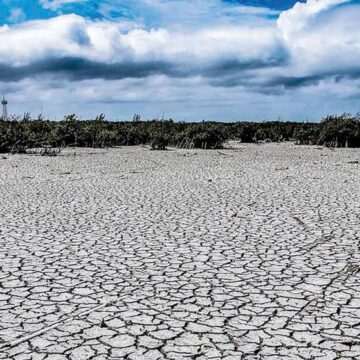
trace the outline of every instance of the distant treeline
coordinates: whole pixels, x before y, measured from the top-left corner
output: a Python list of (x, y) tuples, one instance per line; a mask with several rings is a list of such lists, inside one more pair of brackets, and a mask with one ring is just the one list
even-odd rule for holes
[(360, 116), (345, 114), (338, 116), (329, 116), (319, 123), (307, 123), (274, 121), (258, 123), (252, 122), (242, 122), (230, 123), (203, 121), (199, 123), (177, 122), (170, 120), (137, 121), (129, 122), (111, 122), (106, 120), (104, 115), (100, 115), (94, 120), (81, 121), (74, 115), (68, 115), (61, 121), (51, 121), (40, 118), (32, 119), (27, 113), (22, 117), (13, 117), (9, 119), (0, 119), (0, 153), (21, 153), (33, 148), (41, 148), (45, 149), (71, 146), (100, 148), (117, 146), (138, 145), (149, 145), (154, 149), (166, 149), (169, 145), (181, 148), (199, 148), (208, 149), (221, 148), (226, 140), (237, 140), (243, 142), (269, 142), (294, 141), (298, 144), (304, 144), (323, 145), (333, 147), (360, 147)]

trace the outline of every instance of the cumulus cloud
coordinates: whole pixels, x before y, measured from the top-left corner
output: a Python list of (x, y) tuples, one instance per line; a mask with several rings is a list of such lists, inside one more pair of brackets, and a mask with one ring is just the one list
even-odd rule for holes
[[(212, 2), (213, 22), (197, 20), (205, 19), (210, 10), (209, 2), (184, 0), (174, 3), (174, 7), (189, 5), (183, 16), (190, 20), (185, 28), (167, 25), (154, 27), (142, 26), (140, 20), (93, 20), (76, 15), (62, 15), (51, 19), (31, 21), (16, 25), (0, 27), (0, 79), (2, 88), (14, 83), (34, 80), (52, 89), (46, 96), (76, 91), (76, 99), (83, 101), (120, 102), (117, 93), (123, 101), (134, 102), (153, 98), (154, 88), (159, 96), (157, 101), (168, 102), (185, 101), (197, 103), (206, 102), (214, 104), (217, 96), (225, 104), (234, 102), (226, 97), (240, 97), (251, 103), (252, 98), (267, 102), (271, 99), (284, 99), (290, 96), (323, 98), (324, 92), (338, 98), (342, 95), (334, 89), (342, 89), (346, 98), (357, 98), (359, 93), (360, 66), (358, 62), (360, 55), (360, 5), (348, 0), (309, 0), (305, 3), (297, 3), (292, 9), (279, 13), (273, 10), (248, 6), (233, 6), (220, 9), (218, 1)], [(140, 0), (141, 6), (153, 6), (161, 10), (162, 14), (170, 14), (169, 2), (162, 0)], [(56, 9), (69, 1), (43, 1), (43, 6)], [(126, 85), (127, 96), (122, 89)], [(278, 20), (272, 18), (279, 15)]]
[[(268, 27), (252, 28), (245, 26), (234, 26), (183, 32), (169, 31), (165, 29), (153, 29), (149, 30), (135, 29), (123, 32), (119, 23), (104, 21), (91, 21), (75, 15), (67, 15), (48, 20), (35, 21), (12, 27), (3, 27), (0, 31), (0, 65), (19, 70), (18, 73), (31, 74), (31, 68), (36, 74), (40, 71), (56, 71), (56, 64), (60, 70), (71, 72), (71, 62), (63, 59), (76, 59), (73, 68), (74, 73), (79, 71), (79, 63), (83, 65), (82, 73), (92, 77), (102, 75), (95, 69), (100, 69), (102, 63), (103, 72), (121, 73), (121, 77), (126, 75), (125, 69), (129, 69), (129, 77), (135, 76), (131, 69), (139, 68), (140, 73), (142, 66), (149, 69), (149, 64), (158, 64), (157, 71), (167, 73), (170, 67), (175, 74), (202, 73), (217, 67), (223, 70), (231, 64), (239, 68), (279, 66), (284, 60), (285, 54), (279, 43), (275, 28)], [(124, 70), (120, 72), (122, 65)]]
[(343, 0), (308, 0), (308, 2), (303, 4), (298, 3), (292, 9), (281, 14), (278, 21), (278, 28), (284, 39), (284, 43), (292, 57), (292, 66), (290, 69), (294, 76), (311, 76), (322, 75), (327, 76), (331, 75), (346, 76), (360, 72), (360, 66), (358, 62), (360, 55), (360, 26), (359, 22), (360, 14), (360, 8), (359, 4), (353, 4), (349, 1)]
[(307, 27), (316, 19), (317, 15), (321, 13), (338, 5), (350, 2), (352, 0), (309, 0), (305, 3), (297, 2), (294, 7), (289, 10), (285, 11), (279, 16), (278, 23), (284, 37), (288, 40), (290, 40), (292, 35), (297, 33), (303, 29)]

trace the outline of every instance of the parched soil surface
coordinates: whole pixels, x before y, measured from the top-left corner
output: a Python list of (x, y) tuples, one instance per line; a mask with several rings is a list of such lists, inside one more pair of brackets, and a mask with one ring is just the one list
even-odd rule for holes
[(217, 151), (177, 150), (158, 152), (141, 147), (106, 150), (70, 150), (58, 157), (12, 156), (0, 157), (0, 359), (22, 360), (145, 359), (360, 359), (360, 150), (299, 147), (292, 144), (242, 145), (234, 149)]

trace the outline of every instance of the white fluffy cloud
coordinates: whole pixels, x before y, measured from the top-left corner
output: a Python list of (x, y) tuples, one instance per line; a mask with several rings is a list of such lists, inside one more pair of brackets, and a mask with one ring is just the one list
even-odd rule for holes
[(48, 58), (70, 56), (109, 61), (117, 56), (121, 56), (121, 52), (119, 48), (119, 39), (121, 35), (119, 32), (117, 24), (106, 24), (89, 21), (77, 15), (67, 15), (58, 17), (48, 20), (43, 20), (27, 22), (20, 25), (11, 27), (5, 26), (0, 29), (0, 61), (4, 64), (10, 64), (16, 66), (26, 65), (34, 61), (42, 60)]
[[(135, 61), (139, 63), (149, 61), (162, 61), (187, 66), (201, 67), (213, 62), (228, 62), (235, 61), (246, 64), (253, 62), (267, 67), (272, 64), (276, 65), (286, 52), (290, 62), (319, 65), (327, 67), (326, 58), (341, 53), (344, 67), (356, 65), (360, 54), (360, 25), (358, 21), (360, 14), (360, 6), (341, 7), (334, 10), (335, 6), (349, 1), (345, 0), (308, 0), (308, 3), (298, 3), (291, 9), (282, 13), (277, 22), (267, 22), (257, 26), (238, 24), (214, 27), (206, 26), (200, 29), (170, 30), (163, 28), (153, 29), (129, 28), (128, 22), (94, 21), (75, 15), (59, 16), (53, 19), (33, 21), (9, 27), (4, 25), (0, 30), (0, 63), (15, 66), (27, 65), (33, 62), (50, 58), (74, 57), (108, 64)], [(60, 2), (54, 2), (53, 6), (59, 5)]]
[(0, 63), (18, 66), (27, 65), (34, 61), (57, 57), (80, 57), (88, 60), (108, 63), (118, 63), (124, 61), (161, 61), (188, 65), (195, 62), (197, 67), (208, 62), (226, 60), (234, 60), (242, 62), (260, 61), (267, 62), (277, 57), (279, 41), (274, 27), (266, 27), (252, 28), (248, 26), (233, 26), (178, 32), (165, 29), (135, 29), (128, 31), (123, 31), (123, 24), (105, 21), (91, 21), (76, 15), (66, 15), (47, 20), (34, 21), (11, 27), (6, 26), (0, 29)]
[[(275, 15), (269, 10), (241, 6), (232, 8), (231, 20), (239, 16), (239, 20), (224, 24), (223, 18), (213, 24), (207, 23), (184, 29), (169, 26), (148, 29), (127, 21), (94, 21), (75, 15), (59, 16), (49, 20), (39, 20), (0, 28), (0, 82), (0, 89), (14, 93), (29, 94), (14, 86), (14, 80), (31, 83), (34, 78), (37, 90), (31, 93), (49, 102), (67, 98), (69, 94), (80, 103), (90, 102), (113, 103), (124, 101), (130, 103), (151, 101), (196, 104), (208, 104), (211, 108), (218, 98), (226, 107), (244, 101), (270, 104), (269, 99), (279, 103), (292, 97), (317, 99), (323, 99), (325, 93), (335, 99), (332, 104), (345, 104), (359, 96), (360, 59), (360, 6), (346, 0), (308, 0), (307, 3), (298, 3), (291, 9), (280, 14), (278, 20), (256, 18), (257, 14)], [(66, 1), (43, 1), (43, 5), (56, 8)], [(156, 5), (163, 8), (167, 3), (157, 0)], [(48, 90), (41, 96), (42, 83)], [(243, 21), (241, 13), (251, 17)], [(203, 1), (199, 0), (200, 6), (205, 6)]]
[(290, 53), (293, 64), (291, 70), (296, 74), (306, 74), (310, 75), (332, 73), (340, 75), (348, 74), (360, 69), (360, 65), (358, 60), (360, 57), (360, 5), (346, 4), (350, 1), (342, 0), (308, 0), (308, 2), (303, 4), (298, 3), (290, 10), (282, 13), (278, 21), (278, 28), (284, 39), (284, 43)]
[(307, 0), (307, 3), (296, 3), (292, 9), (283, 12), (279, 17), (278, 23), (282, 33), (286, 40), (291, 40), (291, 36), (297, 33), (303, 29), (309, 26), (316, 18), (319, 14), (338, 5), (350, 2), (350, 0)]

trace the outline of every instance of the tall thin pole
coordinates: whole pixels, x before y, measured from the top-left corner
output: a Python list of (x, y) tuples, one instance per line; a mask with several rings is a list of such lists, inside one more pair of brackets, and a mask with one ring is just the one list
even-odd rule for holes
[(7, 107), (8, 102), (7, 101), (5, 98), (5, 96), (3, 96), (2, 104), (3, 108), (3, 118), (6, 119), (7, 119), (8, 116)]

